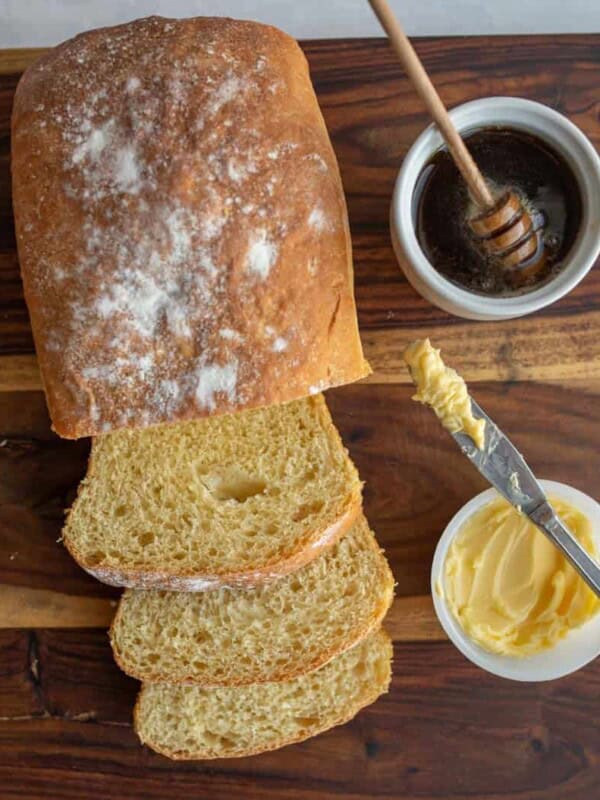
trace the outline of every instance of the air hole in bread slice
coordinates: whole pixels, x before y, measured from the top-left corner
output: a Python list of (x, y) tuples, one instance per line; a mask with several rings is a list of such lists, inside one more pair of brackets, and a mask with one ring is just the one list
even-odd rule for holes
[(215, 499), (219, 501), (228, 501), (233, 500), (241, 504), (250, 498), (264, 493), (266, 489), (266, 482), (259, 478), (246, 475), (236, 469), (230, 469), (201, 476), (201, 481)]
[(303, 729), (310, 728), (314, 726), (317, 726), (320, 722), (319, 718), (315, 717), (297, 717), (295, 720), (298, 725)]
[(324, 502), (320, 500), (300, 505), (293, 517), (293, 520), (297, 522), (301, 521), (320, 512), (324, 506)]
[[(210, 746), (219, 748), (220, 750), (225, 751), (230, 750), (234, 748), (234, 742), (230, 739), (222, 735), (205, 730), (204, 733), (204, 740), (209, 743)], [(190, 747), (190, 741), (193, 747), (195, 740), (188, 739), (190, 740), (186, 740), (186, 746)]]
[(102, 551), (96, 551), (91, 553), (89, 557), (89, 566), (93, 567), (105, 561), (106, 557), (106, 553)]

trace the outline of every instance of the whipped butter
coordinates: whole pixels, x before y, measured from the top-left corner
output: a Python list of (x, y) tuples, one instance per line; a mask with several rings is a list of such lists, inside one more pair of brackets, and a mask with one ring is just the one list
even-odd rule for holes
[[(525, 517), (499, 496), (470, 517), (458, 531), (447, 554), (439, 587), (450, 610), (468, 636), (488, 651), (508, 656), (528, 656), (552, 647), (570, 631), (586, 622), (600, 610), (600, 601), (579, 576), (556, 547)], [(560, 517), (591, 556), (596, 555), (590, 520), (582, 513), (564, 501), (554, 498), (550, 500)]]
[(413, 399), (431, 406), (445, 428), (452, 433), (462, 431), (471, 437), (479, 450), (484, 447), (484, 436), (485, 420), (475, 419), (472, 413), (470, 397), (464, 380), (456, 371), (446, 366), (441, 358), (439, 350), (432, 347), (429, 339), (415, 341), (405, 350), (403, 357), (410, 369), (411, 375), (417, 389)]

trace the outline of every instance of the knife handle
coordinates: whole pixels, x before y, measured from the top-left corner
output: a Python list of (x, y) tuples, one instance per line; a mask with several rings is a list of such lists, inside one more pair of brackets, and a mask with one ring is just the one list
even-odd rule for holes
[(600, 597), (600, 566), (590, 556), (556, 514), (549, 502), (544, 502), (528, 515), (531, 520), (562, 552), (592, 590)]

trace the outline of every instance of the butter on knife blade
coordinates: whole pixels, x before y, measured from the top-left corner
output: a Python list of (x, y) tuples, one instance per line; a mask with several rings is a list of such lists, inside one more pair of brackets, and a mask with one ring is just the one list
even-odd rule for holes
[(412, 343), (405, 350), (403, 357), (408, 366), (417, 389), (413, 399), (430, 406), (434, 411), (444, 427), (451, 433), (465, 432), (480, 450), (484, 447), (485, 435), (485, 420), (473, 417), (471, 402), (464, 379), (454, 370), (445, 365), (438, 349), (432, 347), (430, 340), (426, 338)]

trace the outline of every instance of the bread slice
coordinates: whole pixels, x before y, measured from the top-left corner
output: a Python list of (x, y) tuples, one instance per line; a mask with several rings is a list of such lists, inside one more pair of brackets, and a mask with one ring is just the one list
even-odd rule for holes
[(68, 549), (81, 566), (102, 581), (115, 585), (185, 591), (196, 591), (229, 586), (252, 586), (284, 575), (308, 563), (349, 529), (361, 507), (361, 486), (358, 474), (344, 447), (321, 394), (282, 405), (143, 430), (123, 430), (94, 439), (88, 472), (62, 532)]
[(153, 684), (144, 685), (138, 699), (134, 714), (135, 728), (141, 741), (160, 753), (174, 759), (208, 759), (249, 755), (276, 749), (285, 745), (301, 741), (353, 718), (361, 708), (371, 703), (388, 690), (391, 674), (392, 644), (387, 634), (380, 630), (352, 649), (334, 659), (320, 669), (287, 682), (260, 684), (243, 687), (208, 689), (196, 686)]
[(222, 589), (214, 592), (192, 593), (127, 590), (123, 595), (110, 633), (115, 660), (125, 672), (147, 683), (192, 683), (204, 686), (230, 686), (287, 680), (315, 669), (351, 647), (379, 626), (392, 601), (394, 581), (390, 569), (365, 519), (361, 517), (342, 540), (302, 569), (274, 583), (253, 589)]

